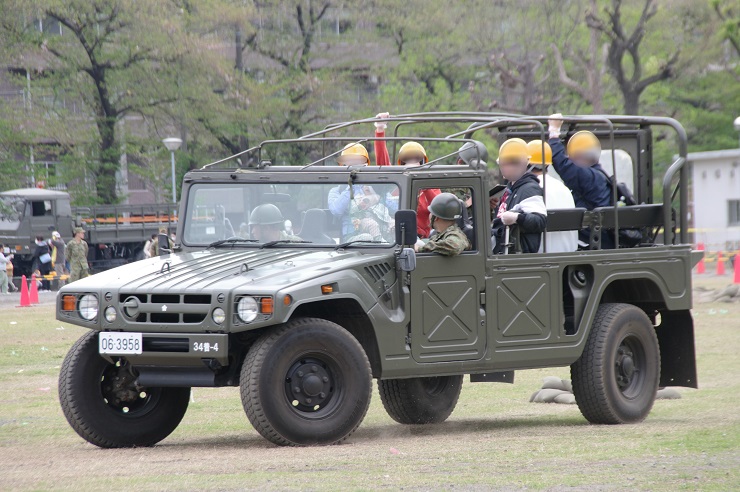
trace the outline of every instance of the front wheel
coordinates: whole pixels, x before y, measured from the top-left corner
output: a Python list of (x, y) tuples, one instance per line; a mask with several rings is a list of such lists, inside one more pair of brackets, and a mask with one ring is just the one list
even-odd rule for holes
[(91, 331), (80, 338), (69, 351), (62, 365), (59, 378), (59, 397), (63, 412), (72, 428), (84, 439), (98, 447), (111, 448), (152, 446), (166, 437), (178, 426), (188, 407), (191, 388), (145, 388), (136, 384), (136, 377), (129, 365), (123, 360), (113, 365), (98, 354), (98, 332)]
[(380, 380), (378, 383), (381, 400), (386, 411), (391, 418), (400, 424), (422, 424), (439, 423), (445, 421), (455, 408), (461, 391), (463, 375), (451, 376), (429, 377), (417, 378)]
[(648, 317), (641, 309), (629, 304), (603, 304), (598, 309), (582, 355), (571, 367), (572, 384), (575, 398), (581, 412), (592, 424), (617, 424), (639, 422), (647, 416), (652, 408), (660, 380), (660, 352), (656, 333)]
[(250, 422), (263, 437), (278, 445), (322, 445), (339, 443), (353, 433), (363, 420), (370, 403), (372, 387), (371, 367), (363, 348), (353, 336), (339, 325), (322, 319), (304, 318), (291, 321), (281, 327), (269, 331), (256, 341), (247, 354), (241, 371), (240, 388), (242, 403)]

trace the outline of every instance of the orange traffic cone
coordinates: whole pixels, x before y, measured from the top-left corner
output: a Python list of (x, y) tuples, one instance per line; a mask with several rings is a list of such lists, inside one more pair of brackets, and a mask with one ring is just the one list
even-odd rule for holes
[[(696, 273), (699, 274), (704, 274), (705, 272), (705, 262), (703, 256), (702, 258), (697, 265), (697, 268)], [(698, 243), (697, 248), (697, 250), (702, 251), (706, 250), (705, 249), (704, 244), (702, 243)]]
[(20, 305), (17, 307), (29, 307), (30, 305), (29, 292), (28, 287), (28, 283), (25, 275), (23, 275), (21, 281), (21, 288)]
[(722, 257), (722, 253), (721, 251), (717, 253), (717, 260), (716, 275), (725, 275), (725, 269), (724, 262)]
[(38, 291), (38, 287), (35, 274), (32, 274), (31, 278), (30, 297), (30, 303), (33, 304), (39, 304)]
[(733, 283), (736, 284), (740, 284), (740, 251), (739, 251), (735, 254), (734, 261), (734, 276)]

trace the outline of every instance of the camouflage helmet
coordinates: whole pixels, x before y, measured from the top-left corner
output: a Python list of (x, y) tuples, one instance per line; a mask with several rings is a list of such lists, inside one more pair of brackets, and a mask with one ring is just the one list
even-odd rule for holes
[(274, 225), (283, 223), (284, 219), (280, 210), (275, 204), (263, 204), (254, 208), (250, 214), (249, 223), (250, 226), (255, 225)]
[(430, 214), (438, 218), (446, 220), (456, 220), (460, 218), (462, 213), (462, 204), (458, 198), (452, 193), (441, 193), (433, 199), (428, 208)]
[(73, 232), (75, 235), (79, 233), (85, 233), (85, 230), (81, 227), (75, 227), (73, 230)]
[(458, 152), (458, 157), (464, 164), (469, 165), (475, 160), (486, 162), (488, 161), (488, 152), (486, 147), (481, 141), (475, 141), (473, 142), (467, 142), (461, 146)]

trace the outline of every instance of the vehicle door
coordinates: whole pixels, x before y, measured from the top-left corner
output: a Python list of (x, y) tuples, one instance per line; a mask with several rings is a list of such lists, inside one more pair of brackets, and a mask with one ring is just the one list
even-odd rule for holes
[[(482, 357), (486, 348), (485, 325), (485, 314), (481, 305), (481, 292), (484, 287), (485, 254), (481, 254), (484, 236), (479, 232), (480, 227), (473, 227), (473, 240), (472, 249), (457, 256), (445, 256), (435, 253), (417, 253), (416, 268), (410, 275), (411, 317), (411, 342), (413, 358), (419, 362), (434, 362), (476, 360)], [(411, 196), (418, 200), (421, 191), (439, 188), (441, 181), (420, 180), (413, 183)], [(465, 188), (471, 197), (472, 203), (480, 202), (480, 197), (473, 196), (471, 181), (459, 180), (444, 180), (444, 185), (458, 189)], [(471, 208), (473, 225), (481, 212)]]

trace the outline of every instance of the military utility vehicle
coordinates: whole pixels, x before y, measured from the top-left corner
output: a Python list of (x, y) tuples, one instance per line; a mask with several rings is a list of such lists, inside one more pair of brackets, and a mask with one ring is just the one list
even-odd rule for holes
[(71, 240), (74, 226), (81, 226), (87, 231), (86, 239), (90, 246), (88, 260), (94, 271), (100, 271), (143, 258), (144, 242), (163, 227), (174, 233), (177, 221), (175, 204), (121, 205), (100, 205), (88, 207), (71, 206), (69, 193), (39, 188), (27, 188), (0, 192), (0, 243), (6, 244), (15, 255), (14, 262), (16, 276), (31, 273), (35, 236), (41, 236), (49, 240), (52, 231), (58, 231), (65, 242)]
[[(612, 424), (639, 422), (651, 411), (658, 386), (697, 386), (692, 316), (691, 269), (701, 256), (688, 245), (686, 135), (680, 124), (672, 119), (643, 117), (564, 117), (563, 138), (583, 129), (593, 130), (607, 150), (629, 154), (634, 171), (626, 180), (639, 205), (613, 207), (548, 211), (548, 231), (591, 229), (591, 244), (575, 252), (526, 254), (493, 255), (486, 150), (475, 138), (485, 133), (502, 141), (512, 137), (544, 139), (546, 117), (469, 113), (427, 113), (390, 117), (391, 136), (372, 137), (374, 118), (342, 123), (298, 139), (267, 141), (242, 153), (257, 165), (245, 167), (235, 155), (185, 175), (175, 245), (162, 256), (115, 268), (65, 286), (57, 297), (57, 319), (90, 329), (73, 345), (60, 370), (59, 393), (64, 414), (77, 434), (100, 447), (149, 446), (173, 433), (187, 410), (192, 387), (238, 386), (246, 416), (260, 435), (281, 446), (341, 443), (361, 424), (371, 400), (372, 380), (376, 378), (381, 400), (390, 417), (402, 424), (431, 424), (445, 421), (455, 409), (465, 374), (471, 382), (513, 382), (515, 370), (570, 365), (577, 406), (589, 423)], [(426, 189), (462, 189), (469, 200), (467, 229), (473, 248), (455, 257), (415, 252), (417, 197)], [(348, 142), (372, 145), (375, 140), (385, 140), (393, 157), (396, 145), (411, 139), (423, 143), (432, 155), (429, 162), (417, 167), (336, 164), (335, 159)], [(662, 198), (654, 196), (652, 144), (654, 128), (669, 129), (677, 144), (677, 158), (662, 176)], [(642, 232), (639, 246), (601, 250), (601, 230), (617, 235), (626, 228)], [(478, 157), (459, 166), (456, 149), (470, 142)], [(424, 137), (425, 129), (457, 128), (447, 136)], [(516, 251), (516, 231), (511, 230), (509, 251)], [(306, 149), (280, 153), (286, 146)]]

